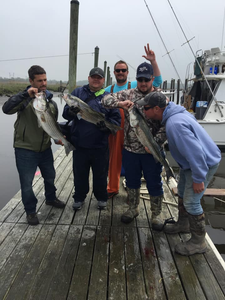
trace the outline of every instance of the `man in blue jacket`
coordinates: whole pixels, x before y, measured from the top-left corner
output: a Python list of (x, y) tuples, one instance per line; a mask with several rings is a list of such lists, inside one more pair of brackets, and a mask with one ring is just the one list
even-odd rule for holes
[[(97, 126), (80, 118), (77, 114), (79, 112), (79, 108), (70, 107), (65, 105), (63, 113), (63, 117), (68, 120), (73, 120), (71, 130), (71, 140), (76, 149), (73, 153), (73, 162), (74, 184), (75, 188), (73, 209), (77, 210), (81, 209), (89, 189), (89, 175), (90, 167), (92, 168), (93, 176), (93, 191), (95, 196), (98, 201), (98, 209), (105, 209), (107, 201), (107, 179), (109, 159), (108, 137), (111, 132), (106, 126), (104, 122), (100, 122)], [(104, 108), (101, 103), (102, 98), (108, 93), (102, 88), (105, 80), (103, 70), (97, 67), (90, 70), (88, 80), (89, 84), (75, 89), (72, 94), (87, 103), (92, 109), (105, 115), (106, 120), (116, 125), (120, 125), (121, 117), (118, 109), (114, 109), (112, 110)]]
[(175, 247), (175, 251), (182, 255), (191, 255), (197, 253), (204, 253), (207, 247), (205, 241), (205, 219), (202, 207), (200, 201), (210, 181), (217, 170), (221, 157), (221, 153), (217, 146), (198, 122), (184, 107), (177, 105), (172, 102), (167, 103), (166, 96), (159, 92), (151, 92), (144, 99), (137, 101), (138, 105), (144, 106), (144, 109), (146, 117), (155, 120), (160, 120), (165, 127), (170, 151), (173, 157), (180, 166), (180, 178), (178, 183), (179, 211), (178, 222), (166, 226), (164, 230), (167, 233), (183, 233), (191, 232), (191, 239), (186, 242), (180, 243)]

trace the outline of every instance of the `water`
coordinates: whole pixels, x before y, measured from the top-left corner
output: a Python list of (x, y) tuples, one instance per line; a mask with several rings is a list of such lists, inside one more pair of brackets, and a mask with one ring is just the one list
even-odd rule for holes
[[(13, 125), (16, 119), (16, 115), (5, 115), (2, 111), (2, 104), (9, 98), (5, 97), (0, 97), (0, 138), (1, 142), (0, 153), (0, 209), (2, 209), (9, 200), (17, 193), (20, 188), (19, 179), (15, 163), (13, 143), (13, 134), (14, 130)], [(203, 197), (202, 203), (206, 216), (206, 228), (209, 235), (215, 245), (225, 261), (225, 204), (211, 197)], [(225, 188), (225, 155), (223, 152), (223, 158), (214, 181), (211, 183), (210, 188)], [(65, 121), (62, 117), (62, 111), (65, 104), (61, 104), (57, 94), (55, 94), (53, 99), (57, 102), (59, 110), (59, 121)], [(60, 146), (53, 144), (52, 145), (53, 152), (57, 150)], [(174, 161), (169, 156), (169, 160), (172, 165), (176, 165)], [(225, 197), (218, 197), (225, 201)]]

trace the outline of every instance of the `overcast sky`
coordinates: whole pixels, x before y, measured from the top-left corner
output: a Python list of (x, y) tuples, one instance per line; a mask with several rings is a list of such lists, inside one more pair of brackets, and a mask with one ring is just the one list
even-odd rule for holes
[[(99, 46), (99, 67), (104, 68), (104, 60), (113, 72), (114, 63), (122, 58), (130, 65), (130, 80), (135, 80), (135, 68), (143, 61), (144, 47), (148, 42), (151, 48), (155, 51), (158, 63), (164, 80), (177, 77), (169, 58), (157, 32), (146, 6), (144, 0), (80, 0), (79, 11), (78, 53), (77, 80), (82, 80), (87, 78), (89, 71), (93, 66), (94, 60), (93, 52), (95, 47)], [(0, 21), (0, 77), (19, 77), (26, 78), (28, 68), (34, 64), (40, 65), (46, 69), (48, 79), (68, 80), (70, 5), (70, 0), (40, 0), (36, 1), (26, 0), (11, 0), (5, 1), (1, 0)], [(216, 47), (221, 47), (225, 4), (224, 0), (170, 0), (173, 7), (188, 39), (195, 37), (191, 44), (195, 53), (199, 49), (205, 50)], [(194, 60), (188, 45), (181, 47), (185, 40), (167, 0), (150, 1), (146, 0), (147, 3), (166, 46), (169, 51), (175, 49), (171, 53), (171, 57), (183, 81), (189, 64)], [(5, 61), (4, 60), (38, 57), (52, 56), (65, 55), (60, 57)], [(223, 41), (223, 51), (225, 44), (225, 35)], [(194, 73), (191, 67), (190, 72)]]

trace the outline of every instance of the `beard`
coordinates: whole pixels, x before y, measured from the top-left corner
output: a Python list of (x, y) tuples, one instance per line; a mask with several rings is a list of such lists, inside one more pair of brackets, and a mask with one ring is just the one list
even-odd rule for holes
[(117, 82), (120, 83), (125, 83), (127, 80), (127, 78), (122, 78), (124, 79), (117, 79)]

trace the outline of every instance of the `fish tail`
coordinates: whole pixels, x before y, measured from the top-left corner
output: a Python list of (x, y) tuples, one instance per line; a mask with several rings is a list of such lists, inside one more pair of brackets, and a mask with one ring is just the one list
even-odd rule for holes
[(173, 171), (171, 167), (169, 167), (166, 171), (167, 184), (169, 181), (170, 177), (173, 177), (175, 180), (175, 176)]
[(76, 148), (69, 142), (67, 140), (65, 144), (64, 142), (65, 152), (67, 156), (69, 156), (67, 155), (71, 152), (70, 151), (76, 150)]

